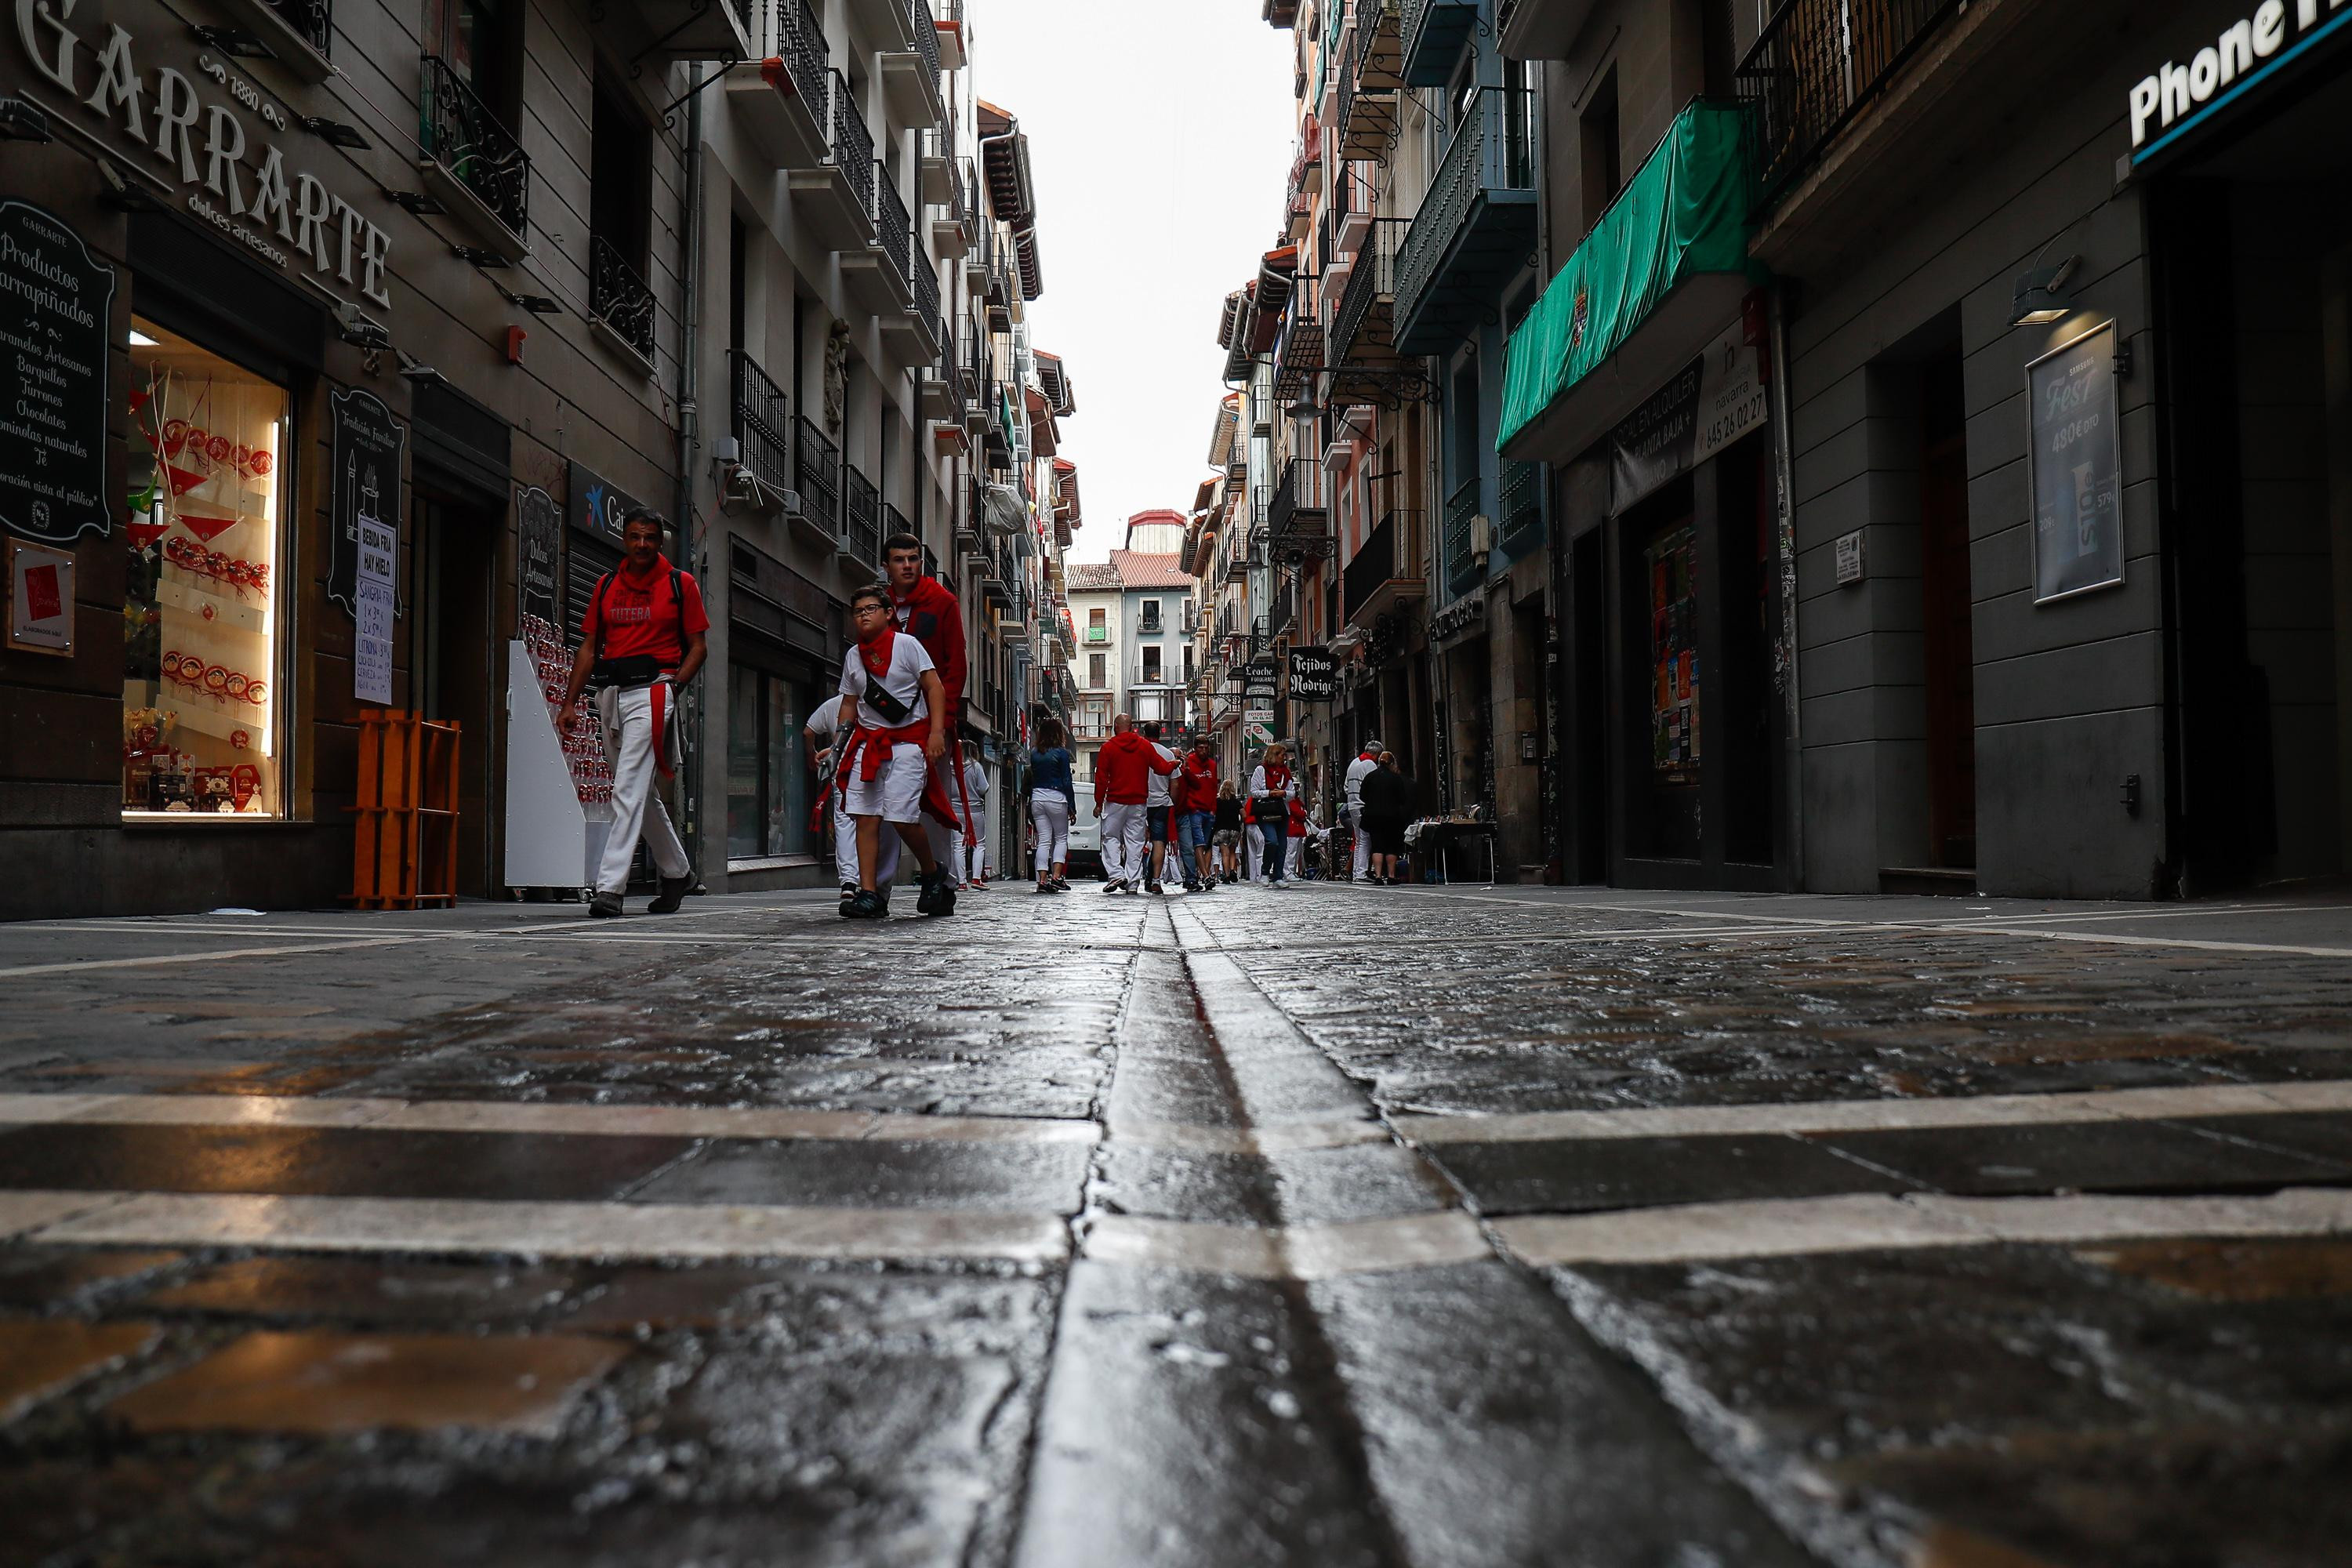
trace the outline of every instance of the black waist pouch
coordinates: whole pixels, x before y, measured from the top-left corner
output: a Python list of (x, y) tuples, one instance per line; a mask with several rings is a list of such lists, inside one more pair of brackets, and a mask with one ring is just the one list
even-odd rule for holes
[(869, 674), (862, 700), (894, 726), (906, 724), (912, 711), (911, 706), (898, 699), (879, 681)]
[(631, 689), (651, 685), (662, 673), (660, 663), (654, 655), (635, 655), (614, 658), (598, 658), (593, 667), (590, 685), (597, 690), (610, 688)]

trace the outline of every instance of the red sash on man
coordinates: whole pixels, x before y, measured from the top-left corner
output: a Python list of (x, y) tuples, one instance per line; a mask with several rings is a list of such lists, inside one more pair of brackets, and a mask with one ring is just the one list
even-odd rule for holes
[[(860, 721), (844, 742), (832, 787), (840, 790), (845, 802), (848, 782), (854, 766), (859, 778), (871, 783), (892, 760), (898, 743), (923, 746), (931, 730), (929, 718), (897, 727), (874, 727)], [(886, 625), (874, 638), (857, 645), (861, 661), (871, 680), (881, 681), (891, 667), (897, 628)], [(927, 757), (924, 761), (923, 810), (935, 820), (952, 829), (958, 826), (957, 816)]]
[[(945, 695), (946, 731), (951, 741), (957, 736), (962, 694), (968, 673), (966, 647), (959, 600), (953, 592), (929, 575), (922, 575), (902, 596), (894, 584), (889, 591), (894, 612), (906, 613), (908, 632), (923, 645), (940, 678)], [(972, 816), (959, 752), (954, 769), (955, 789), (965, 819)]]

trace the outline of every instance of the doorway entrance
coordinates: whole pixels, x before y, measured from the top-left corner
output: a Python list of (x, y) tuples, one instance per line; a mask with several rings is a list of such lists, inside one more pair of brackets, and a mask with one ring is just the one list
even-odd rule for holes
[(492, 827), (498, 803), (491, 786), (499, 727), (493, 721), (506, 684), (494, 611), (498, 542), (504, 520), (487, 509), (420, 489), (415, 494), (407, 602), (411, 607), (412, 707), (425, 719), (454, 721), (461, 726), (457, 891), (470, 897), (492, 897), (503, 885), (493, 858), (499, 838)]
[(1961, 363), (1956, 348), (1922, 366), (1920, 388), (1921, 419), (1920, 513), (1928, 868), (1972, 871), (1976, 865), (1976, 789), (1972, 614), (1965, 418)]

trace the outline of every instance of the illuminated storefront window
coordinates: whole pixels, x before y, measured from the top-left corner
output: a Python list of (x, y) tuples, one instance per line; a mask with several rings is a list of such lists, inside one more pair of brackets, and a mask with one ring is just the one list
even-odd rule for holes
[(273, 819), (284, 816), (280, 636), (281, 573), (289, 400), (287, 391), (152, 323), (135, 320), (131, 338), (130, 413), (133, 426), (128, 477), (123, 807), (125, 820), (184, 818), (193, 814)]

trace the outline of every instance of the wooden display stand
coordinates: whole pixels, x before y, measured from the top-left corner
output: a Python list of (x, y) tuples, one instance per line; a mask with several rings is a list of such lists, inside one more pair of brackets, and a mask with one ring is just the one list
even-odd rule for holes
[(428, 721), (404, 710), (368, 709), (360, 713), (359, 804), (350, 808), (355, 815), (354, 889), (347, 898), (360, 909), (404, 910), (437, 905), (455, 907), (460, 725), (451, 721)]

